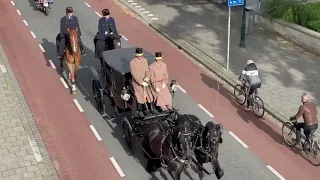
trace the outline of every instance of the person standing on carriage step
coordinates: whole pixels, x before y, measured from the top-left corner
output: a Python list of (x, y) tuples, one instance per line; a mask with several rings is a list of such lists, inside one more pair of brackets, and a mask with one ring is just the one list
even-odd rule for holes
[(152, 89), (154, 98), (156, 102), (156, 106), (160, 107), (162, 111), (172, 110), (172, 98), (169, 90), (167, 86), (168, 82), (168, 73), (166, 64), (162, 61), (162, 52), (156, 52), (155, 55), (155, 59), (156, 61), (150, 65), (149, 70), (151, 84), (153, 88)]
[(64, 53), (65, 46), (66, 44), (66, 40), (69, 35), (68, 30), (68, 28), (77, 29), (78, 29), (78, 34), (79, 38), (78, 38), (80, 46), (82, 56), (85, 56), (86, 54), (84, 50), (82, 42), (80, 36), (81, 36), (81, 32), (78, 19), (76, 16), (73, 16), (73, 8), (71, 7), (67, 7), (66, 10), (66, 16), (63, 16), (60, 21), (60, 38), (59, 47), (58, 58), (60, 59), (63, 57)]
[(150, 105), (153, 101), (153, 97), (151, 92), (148, 87), (148, 83), (146, 83), (150, 80), (149, 75), (148, 60), (143, 57), (143, 53), (142, 48), (136, 48), (135, 58), (130, 62), (130, 66), (132, 77), (132, 82), (135, 93), (135, 94), (137, 101), (137, 111), (143, 111), (147, 114), (149, 114), (150, 113), (145, 110), (147, 110), (145, 106), (149, 104)]
[[(110, 11), (107, 9), (103, 9), (102, 12), (103, 17), (102, 17), (99, 19), (98, 30), (96, 46), (95, 57), (97, 58), (101, 58), (101, 54), (104, 50), (104, 47), (109, 44), (106, 42), (111, 41), (116, 37), (114, 36), (118, 36), (118, 32), (116, 26), (115, 21), (113, 17), (110, 17)], [(109, 50), (112, 47), (108, 47)]]

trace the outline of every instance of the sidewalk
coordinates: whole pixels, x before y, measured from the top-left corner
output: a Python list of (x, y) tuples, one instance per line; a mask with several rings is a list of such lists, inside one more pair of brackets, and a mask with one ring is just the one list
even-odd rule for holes
[[(289, 117), (295, 114), (301, 104), (300, 99), (302, 92), (306, 92), (310, 94), (315, 102), (320, 101), (320, 60), (312, 54), (305, 52), (300, 48), (295, 46), (273, 33), (265, 31), (262, 27), (254, 27), (252, 35), (246, 36), (246, 48), (239, 48), (241, 20), (241, 7), (233, 7), (231, 21), (230, 64), (230, 71), (226, 70), (227, 41), (228, 9), (228, 5), (216, 5), (206, 2), (187, 0), (174, 1), (168, 0), (161, 1), (151, 0), (135, 0), (134, 5), (125, 0), (119, 0), (134, 10), (156, 30), (160, 33), (165, 36), (202, 64), (213, 71), (220, 74), (222, 78), (230, 84), (234, 85), (245, 64), (248, 59), (253, 59), (256, 63), (260, 71), (260, 75), (263, 82), (259, 95), (264, 101), (268, 113), (272, 115), (281, 122), (287, 121)], [(147, 15), (141, 7), (152, 14), (160, 20), (153, 20)], [(250, 0), (247, 4), (254, 3), (254, 0)], [(315, 133), (320, 137), (320, 130)], [(318, 102), (318, 108), (320, 113), (320, 105)]]
[(1, 68), (0, 77), (0, 179), (3, 180), (59, 180), (58, 176), (55, 170), (34, 120), (13, 73), (2, 47), (0, 43), (0, 70)]

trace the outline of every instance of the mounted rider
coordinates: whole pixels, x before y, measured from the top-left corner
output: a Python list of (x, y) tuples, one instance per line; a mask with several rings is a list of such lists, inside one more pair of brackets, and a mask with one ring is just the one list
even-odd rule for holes
[(156, 52), (155, 55), (155, 59), (156, 61), (150, 65), (149, 69), (150, 77), (151, 84), (153, 88), (152, 89), (154, 98), (156, 102), (156, 106), (160, 107), (162, 111), (172, 110), (172, 99), (171, 94), (168, 87), (167, 86), (168, 82), (168, 78), (169, 78), (166, 64), (162, 61), (162, 52)]
[(146, 115), (147, 114), (149, 113), (146, 108), (143, 108), (147, 105), (147, 101), (150, 105), (153, 101), (153, 96), (148, 87), (149, 75), (148, 60), (143, 57), (143, 53), (142, 48), (136, 48), (135, 58), (130, 62), (130, 66), (132, 77), (132, 83), (137, 101), (137, 111), (141, 112), (144, 111)]
[(78, 34), (79, 38), (78, 38), (80, 46), (82, 56), (85, 56), (86, 54), (84, 50), (82, 42), (80, 36), (81, 36), (81, 32), (78, 19), (76, 16), (73, 16), (73, 8), (71, 7), (67, 7), (66, 10), (66, 16), (63, 16), (60, 21), (60, 35), (59, 44), (58, 57), (60, 60), (63, 56), (66, 43), (66, 40), (69, 35), (68, 30), (68, 28), (77, 29), (78, 29)]
[[(107, 42), (112, 40), (116, 37), (114, 36), (118, 36), (118, 32), (116, 26), (115, 21), (113, 17), (110, 17), (110, 11), (107, 9), (103, 9), (102, 12), (103, 18), (102, 16), (99, 20), (98, 28), (98, 32), (96, 36), (97, 40), (96, 45), (96, 49), (95, 56), (96, 58), (100, 58), (101, 57), (101, 53), (104, 51), (104, 47), (109, 44)], [(108, 49), (110, 48), (109, 46)]]

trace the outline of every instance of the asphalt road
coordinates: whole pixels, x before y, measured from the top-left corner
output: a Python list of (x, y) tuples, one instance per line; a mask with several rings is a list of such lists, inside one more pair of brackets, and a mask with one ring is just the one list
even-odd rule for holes
[[(26, 22), (44, 48), (48, 59), (52, 60), (58, 69), (58, 64), (55, 51), (55, 38), (59, 30), (59, 23), (60, 19), (65, 13), (65, 7), (70, 6), (74, 8), (75, 14), (79, 19), (82, 32), (82, 40), (88, 55), (82, 59), (81, 68), (78, 74), (78, 92), (75, 96), (84, 111), (85, 114), (97, 130), (103, 142), (110, 153), (115, 158), (125, 175), (124, 179), (149, 179), (151, 176), (144, 171), (145, 159), (141, 155), (141, 151), (137, 151), (135, 156), (128, 156), (125, 150), (121, 136), (121, 131), (117, 125), (120, 122), (119, 119), (112, 122), (105, 117), (103, 117), (95, 110), (94, 103), (92, 98), (91, 81), (93, 77), (92, 68), (99, 69), (99, 61), (93, 58), (93, 38), (97, 30), (98, 17), (92, 9), (85, 5), (82, 1), (76, 0), (70, 0), (66, 1), (56, 1), (53, 8), (50, 12), (50, 15), (47, 17), (41, 12), (33, 10), (28, 1), (19, 1), (15, 2), (17, 9), (19, 9)], [(221, 164), (225, 171), (225, 175), (223, 179), (280, 179), (268, 169), (264, 163), (253, 155), (249, 150), (245, 148), (228, 133), (224, 131), (224, 142), (221, 147), (219, 157)], [(204, 123), (212, 120), (210, 116), (203, 111), (190, 97), (179, 90), (174, 99), (174, 106), (179, 109), (183, 113), (192, 114), (199, 118)], [(165, 179), (169, 176), (164, 169), (162, 173), (156, 173), (152, 179)], [(197, 174), (190, 170), (183, 175), (182, 179), (188, 179), (187, 174), (197, 180)], [(133, 46), (130, 43), (123, 39), (123, 47)], [(214, 179), (214, 176), (207, 177), (207, 179)]]

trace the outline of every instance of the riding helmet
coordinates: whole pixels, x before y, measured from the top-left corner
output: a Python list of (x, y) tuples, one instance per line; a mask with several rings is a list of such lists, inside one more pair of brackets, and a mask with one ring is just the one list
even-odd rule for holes
[(158, 60), (162, 60), (162, 52), (155, 52), (155, 59)]
[(73, 8), (71, 7), (67, 7), (66, 10), (67, 15), (69, 13), (73, 13)]
[(138, 47), (140, 48), (136, 48), (136, 54), (135, 55), (139, 57), (143, 56), (143, 52), (142, 48)]
[(110, 15), (110, 13), (108, 9), (103, 9), (102, 11), (102, 15), (105, 16)]

